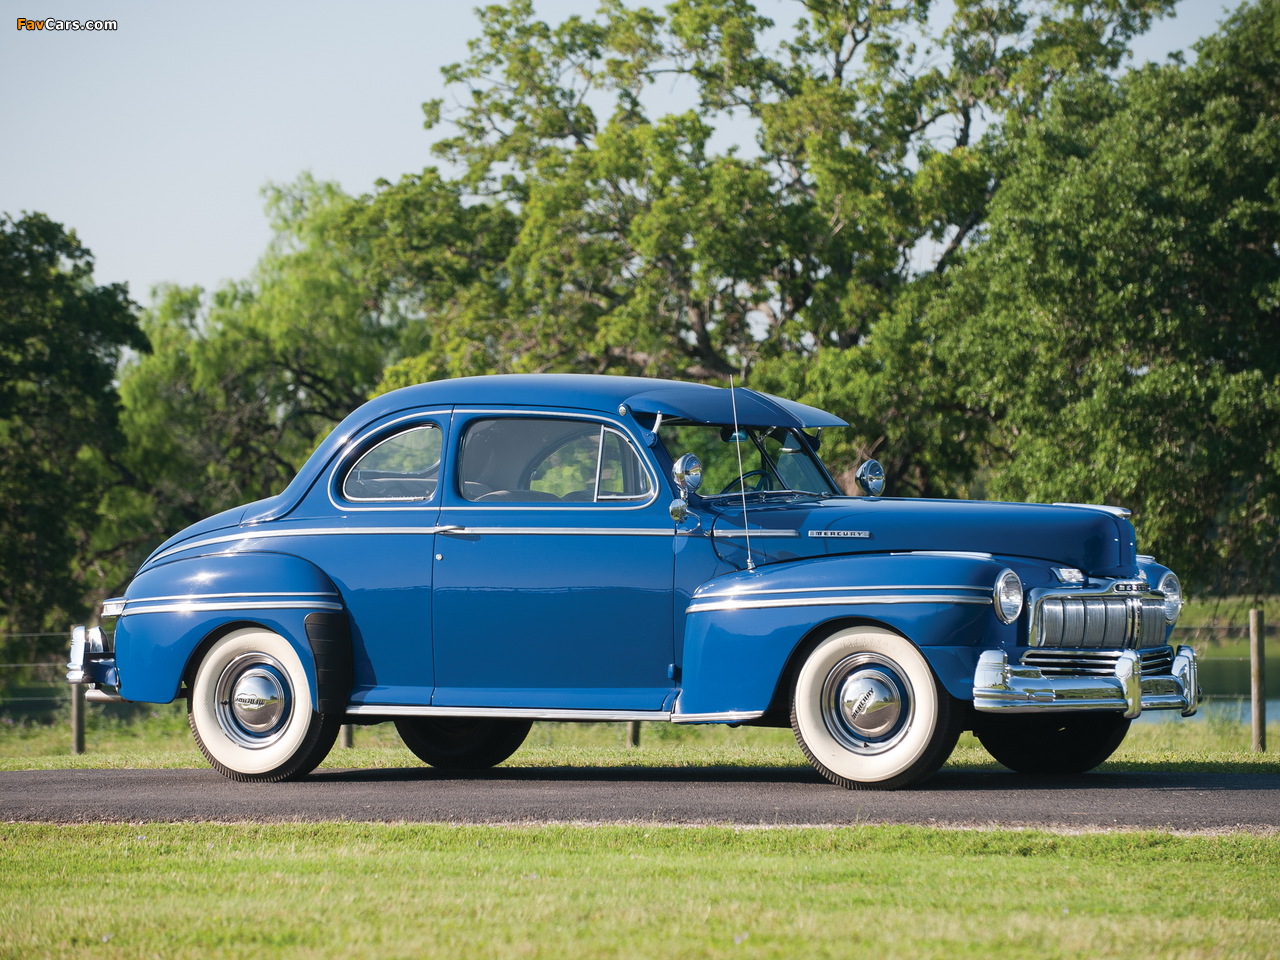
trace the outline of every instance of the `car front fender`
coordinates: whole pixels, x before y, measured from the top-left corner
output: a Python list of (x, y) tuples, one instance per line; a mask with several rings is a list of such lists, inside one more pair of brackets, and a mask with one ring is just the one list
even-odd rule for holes
[(1006, 563), (982, 554), (901, 553), (826, 557), (735, 572), (708, 582), (695, 592), (687, 608), (681, 693), (673, 720), (735, 722), (762, 716), (788, 682), (792, 671), (811, 646), (841, 627), (862, 623), (886, 627), (917, 645), (948, 692), (960, 699), (972, 699), (974, 667), (982, 650), (1014, 643), (1016, 629), (995, 617), (991, 591)]

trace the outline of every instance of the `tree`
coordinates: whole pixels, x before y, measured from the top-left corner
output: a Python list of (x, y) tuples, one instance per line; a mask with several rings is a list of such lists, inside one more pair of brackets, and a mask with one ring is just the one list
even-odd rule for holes
[[(676, 0), (661, 14), (606, 0), (595, 20), (573, 17), (555, 27), (535, 19), (529, 0), (479, 10), (481, 31), (465, 61), (445, 69), (462, 105), (449, 116), (455, 130), (434, 147), (455, 177), (432, 171), (361, 199), (365, 209), (385, 211), (384, 228), (407, 239), (425, 190), (434, 216), (489, 218), (502, 224), (484, 251), (429, 228), (412, 258), (380, 258), (381, 286), (402, 289), (432, 321), (432, 352), (413, 369), (441, 374), (494, 370), (579, 370), (718, 379), (749, 372), (756, 384), (809, 396), (812, 372), (854, 362), (876, 326), (913, 308), (976, 233), (1007, 171), (1002, 129), (1038, 113), (1061, 81), (1117, 68), (1130, 38), (1173, 5), (1172, 0), (1114, 0), (1094, 5), (1067, 0), (960, 0), (949, 7), (926, 0), (812, 0), (794, 5), (801, 20), (782, 31), (746, 0)], [(937, 429), (916, 436), (890, 472), (925, 494), (953, 488), (945, 469), (915, 469)], [(833, 379), (822, 393), (871, 437), (887, 433), (857, 388), (843, 389)], [(450, 273), (442, 290), (437, 262), (453, 264), (461, 254), (474, 273)], [(441, 121), (443, 104), (425, 104), (428, 127)], [(750, 148), (720, 147), (728, 128)], [(839, 457), (852, 459), (852, 445), (836, 446)]]
[(428, 344), (421, 324), (409, 327), (393, 298), (371, 299), (360, 253), (327, 240), (333, 219), (345, 213), (349, 200), (336, 189), (304, 175), (292, 184), (267, 189), (275, 239), (247, 281), (229, 283), (209, 297), (199, 288), (164, 287), (141, 321), (154, 349), (130, 361), (121, 369), (122, 426), (127, 442), (114, 461), (126, 482), (103, 501), (94, 546), (104, 571), (104, 591), (120, 590), (139, 561), (160, 541), (184, 526), (221, 510), (281, 492), (324, 434), (369, 396), (387, 366), (404, 356), (418, 354)]
[[(95, 507), (112, 478), (106, 462), (120, 446), (115, 370), (123, 349), (142, 351), (148, 348), (124, 284), (97, 286), (92, 281), (93, 256), (75, 235), (39, 212), (17, 218), (0, 217), (0, 463), (0, 544), (0, 630), (25, 633), (64, 628), (80, 614), (87, 573), (75, 563), (92, 529)], [(35, 642), (9, 644), (7, 656), (28, 657), (37, 651)]]
[(930, 339), (961, 403), (991, 430), (989, 492), (1002, 497), (1116, 503), (1132, 506), (1143, 545), (1180, 570), (1196, 589), (1266, 592), (1274, 588), (1280, 515), (1280, 75), (1280, 1), (1258, 0), (1233, 16), (1220, 33), (1200, 43), (1196, 64), (1150, 67), (1114, 82), (1098, 77), (1061, 87), (1043, 118), (1026, 125), (1010, 138), (1011, 172), (991, 207), (986, 236), (948, 276), (949, 289), (929, 306), (912, 337)]

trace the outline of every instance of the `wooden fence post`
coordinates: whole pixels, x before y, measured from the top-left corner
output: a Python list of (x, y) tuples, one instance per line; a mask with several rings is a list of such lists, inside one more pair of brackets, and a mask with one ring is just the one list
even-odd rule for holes
[(627, 723), (626, 747), (631, 748), (639, 747), (640, 743), (640, 722), (636, 721), (631, 721)]
[(76, 756), (85, 753), (85, 685), (77, 683), (71, 685), (71, 753)]
[(1251, 609), (1249, 615), (1250, 637), (1251, 683), (1252, 748), (1254, 752), (1266, 752), (1266, 696), (1265, 673), (1264, 615), (1262, 609)]
[(353, 725), (349, 724), (344, 724), (340, 727), (339, 736), (339, 744), (341, 748), (350, 749), (354, 747)]

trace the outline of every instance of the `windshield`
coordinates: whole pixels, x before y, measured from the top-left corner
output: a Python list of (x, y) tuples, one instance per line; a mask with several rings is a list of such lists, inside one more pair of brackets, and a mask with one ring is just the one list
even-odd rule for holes
[(703, 482), (699, 493), (704, 496), (760, 491), (789, 491), (828, 496), (841, 494), (802, 436), (792, 429), (777, 427), (741, 427), (736, 431), (729, 425), (666, 421), (660, 427), (660, 438), (673, 460), (686, 453), (692, 453), (701, 460), (703, 467)]

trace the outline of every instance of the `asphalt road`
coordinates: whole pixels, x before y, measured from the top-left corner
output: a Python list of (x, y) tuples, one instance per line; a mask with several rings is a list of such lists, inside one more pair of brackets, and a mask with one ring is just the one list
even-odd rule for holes
[(1177, 831), (1280, 830), (1280, 774), (1194, 773), (1096, 773), (1066, 778), (1038, 778), (1000, 772), (943, 771), (920, 789), (888, 793), (847, 791), (830, 785), (805, 768), (512, 768), (459, 777), (427, 768), (320, 771), (296, 783), (247, 785), (230, 782), (210, 770), (77, 770), (0, 772), (0, 821), (87, 822), (249, 821), (258, 822), (330, 821), (478, 823), (598, 823), (790, 825), (912, 824), (959, 826), (1041, 827), (1073, 830), (1142, 828)]

